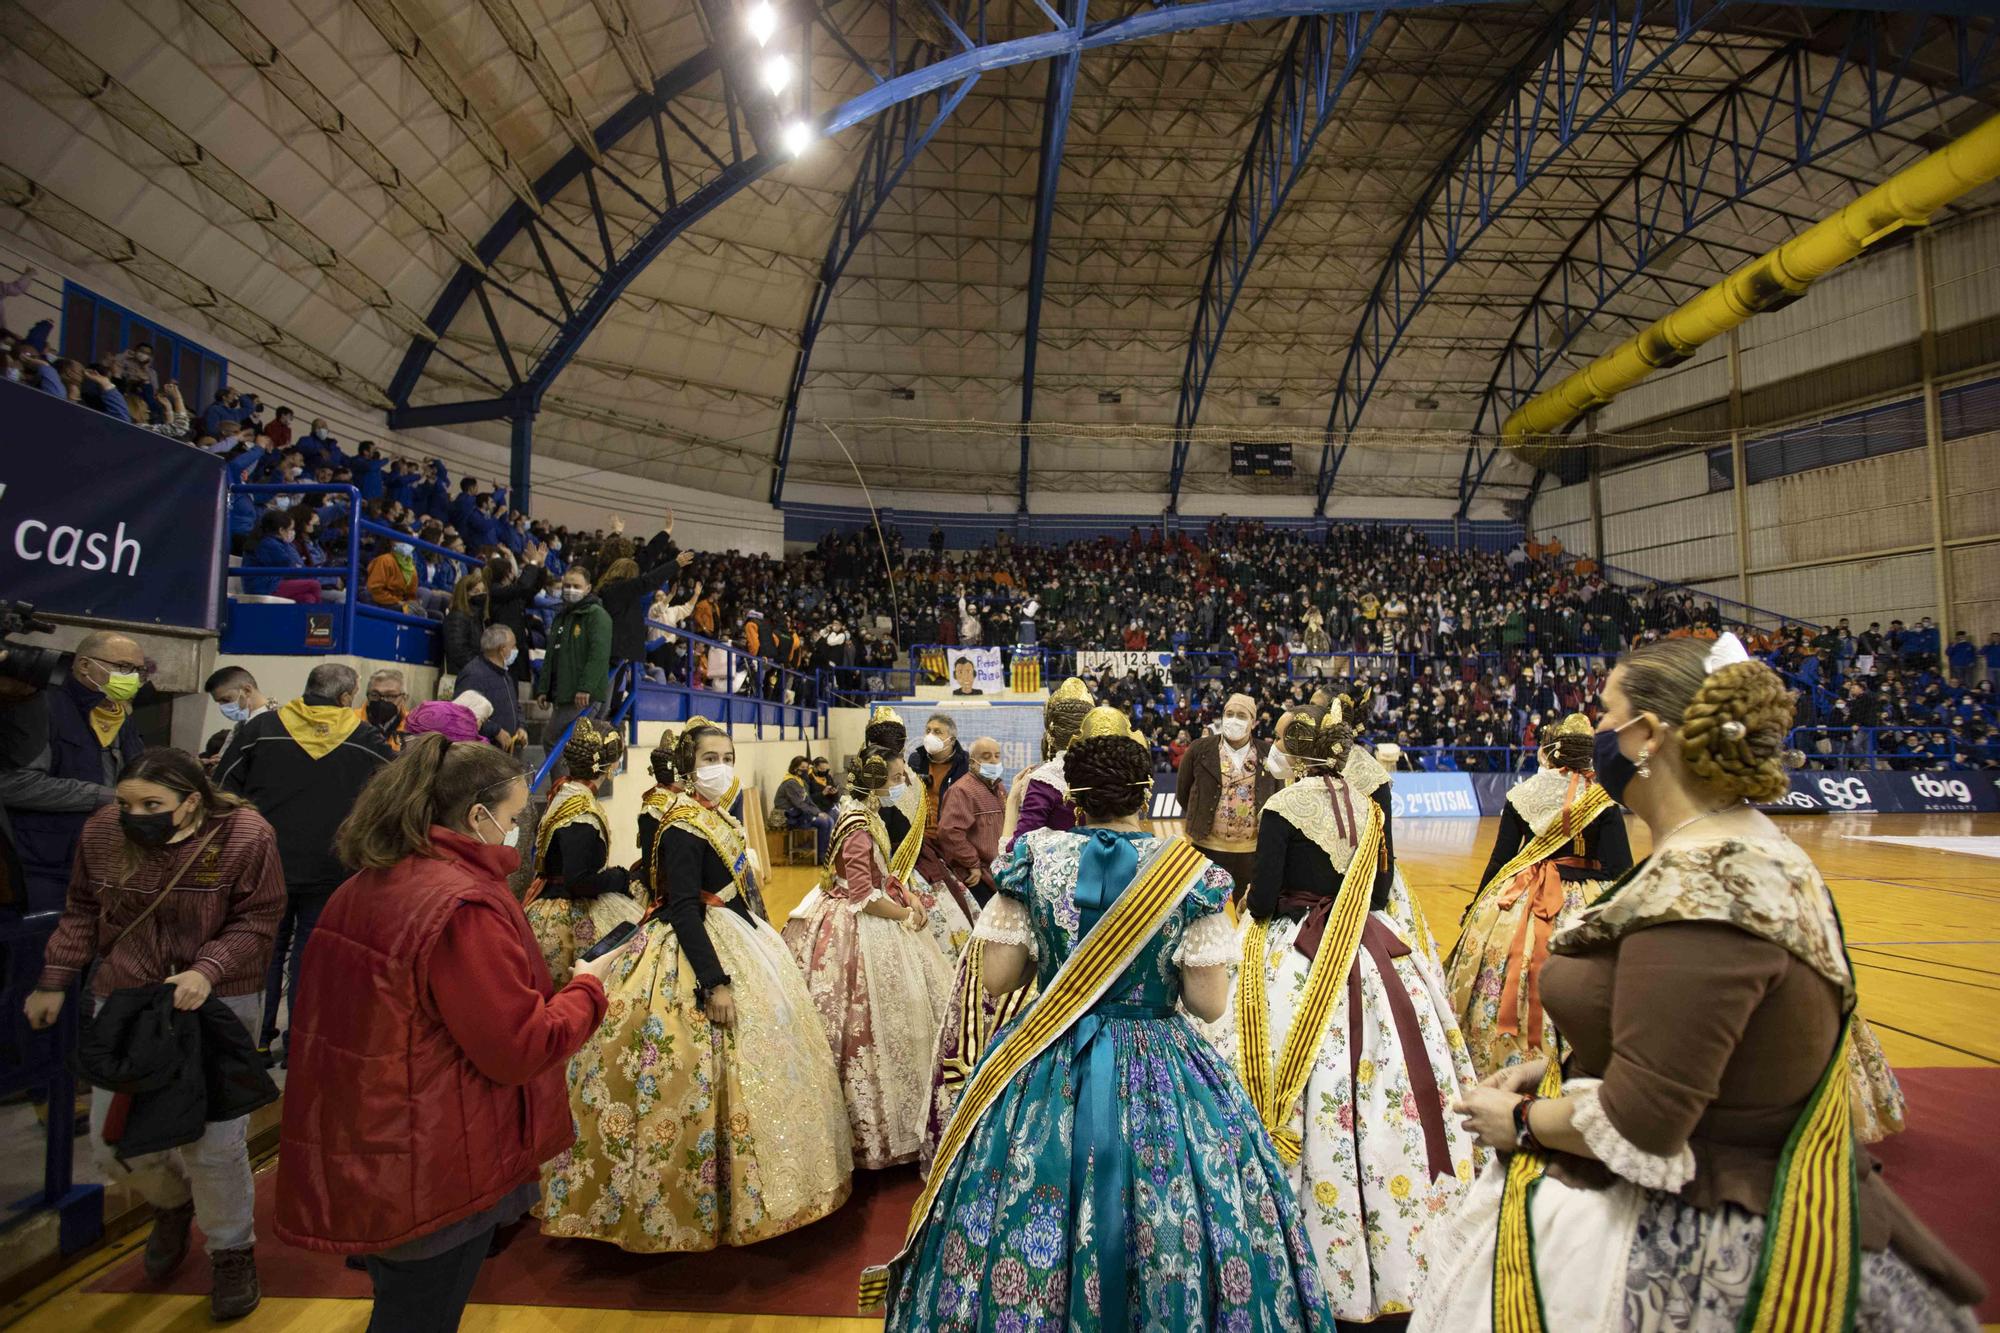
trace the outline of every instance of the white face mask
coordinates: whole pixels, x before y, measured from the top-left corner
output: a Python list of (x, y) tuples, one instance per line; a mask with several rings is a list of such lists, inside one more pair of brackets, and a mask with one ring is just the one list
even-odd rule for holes
[[(510, 848), (517, 847), (520, 835), (519, 824), (504, 825), (504, 832), (500, 845)], [(503, 827), (500, 822), (490, 809), (483, 809), (481, 813), (485, 821), (496, 827)], [(481, 835), (475, 833), (481, 842), (487, 845), (492, 845)]]
[(517, 659), (519, 654), (518, 646), (509, 649), (503, 665), (509, 667), (513, 665)]
[(697, 767), (694, 771), (692, 780), (695, 791), (701, 796), (711, 801), (717, 801), (729, 791), (735, 780), (734, 765), (726, 763), (716, 763)]
[(935, 756), (942, 754), (949, 747), (949, 742), (943, 737), (936, 734), (927, 734), (924, 739), (923, 746), (930, 755)]
[(881, 799), (883, 803), (892, 805), (899, 802), (907, 788), (907, 783), (897, 783), (884, 787), (881, 791)]
[(1242, 718), (1234, 717), (1226, 717), (1221, 721), (1219, 730), (1222, 736), (1234, 745), (1239, 745), (1250, 733), (1250, 723)]
[(1266, 772), (1272, 777), (1282, 780), (1291, 777), (1292, 767), (1289, 757), (1280, 751), (1273, 750), (1267, 758), (1265, 765)]
[(573, 586), (566, 586), (561, 589), (562, 599), (567, 603), (574, 603), (580, 600), (586, 593), (586, 589)]

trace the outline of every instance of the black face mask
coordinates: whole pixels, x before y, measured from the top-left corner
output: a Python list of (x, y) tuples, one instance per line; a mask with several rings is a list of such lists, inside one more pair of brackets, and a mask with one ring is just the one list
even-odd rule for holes
[(387, 700), (372, 700), (366, 704), (366, 719), (386, 734), (395, 730), (400, 723), (400, 713), (396, 704)]
[(1626, 757), (1619, 748), (1617, 730), (1602, 730), (1594, 733), (1593, 742), (1595, 776), (1599, 784), (1613, 800), (1623, 803), (1622, 798), (1630, 783), (1637, 774), (1638, 766), (1636, 762)]
[(153, 813), (120, 812), (120, 823), (125, 835), (133, 843), (148, 850), (165, 846), (176, 830), (174, 811)]

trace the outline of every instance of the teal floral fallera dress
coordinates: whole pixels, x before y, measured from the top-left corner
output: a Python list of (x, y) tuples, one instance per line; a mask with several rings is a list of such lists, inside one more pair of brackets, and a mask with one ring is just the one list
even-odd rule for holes
[[(1211, 864), (1098, 1004), (1012, 1079), (941, 1179), (928, 1224), (890, 1281), (888, 1329), (1027, 1333), (1031, 1330), (1331, 1330), (1335, 1327), (1282, 1165), (1231, 1067), (1179, 1009), (1180, 967), (1225, 964), (1235, 955), (1235, 935), (1222, 911), (1232, 882)], [(983, 938), (1030, 948), (1043, 988), (1122, 892), (1167, 844), (1147, 834), (1043, 830), (1025, 835), (996, 868), (1000, 893), (982, 913), (976, 932)]]

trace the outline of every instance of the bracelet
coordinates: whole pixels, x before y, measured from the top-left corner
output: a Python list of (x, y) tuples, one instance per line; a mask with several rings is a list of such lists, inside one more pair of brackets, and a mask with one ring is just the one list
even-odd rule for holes
[(1514, 1106), (1512, 1112), (1517, 1151), (1546, 1152), (1544, 1147), (1534, 1135), (1529, 1118), (1529, 1108), (1541, 1099), (1537, 1094), (1529, 1093), (1521, 1096)]

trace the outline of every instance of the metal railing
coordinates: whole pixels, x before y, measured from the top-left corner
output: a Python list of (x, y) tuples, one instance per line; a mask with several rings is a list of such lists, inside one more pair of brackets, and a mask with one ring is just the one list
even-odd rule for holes
[(95, 1242), (103, 1231), (103, 1189), (99, 1184), (78, 1184), (75, 1179), (77, 1081), (70, 1064), (80, 1033), (83, 998), (79, 984), (68, 987), (55, 1025), (39, 1031), (29, 1028), (23, 1008), (40, 972), (46, 945), (62, 914), (45, 912), (0, 920), (0, 954), (5, 960), (5, 983), (0, 988), (0, 1024), (6, 1039), (6, 1056), (0, 1060), (0, 1098), (41, 1098), (45, 1111), (41, 1189), (23, 1198), (7, 1200), (0, 1223), (11, 1223), (39, 1209), (53, 1209), (58, 1217), (58, 1252), (67, 1256)]
[[(1991, 746), (1968, 746), (1951, 723), (1861, 727), (1808, 726), (1795, 728), (1789, 733), (1788, 747), (1803, 752), (1807, 769), (1919, 771), (1960, 767), (1954, 756), (1964, 753), (1973, 765), (1982, 762)], [(1914, 738), (1922, 742), (1917, 749), (1895, 746), (1884, 750), (1881, 738), (1891, 735)], [(1931, 742), (1935, 735), (1945, 738), (1942, 748)]]

